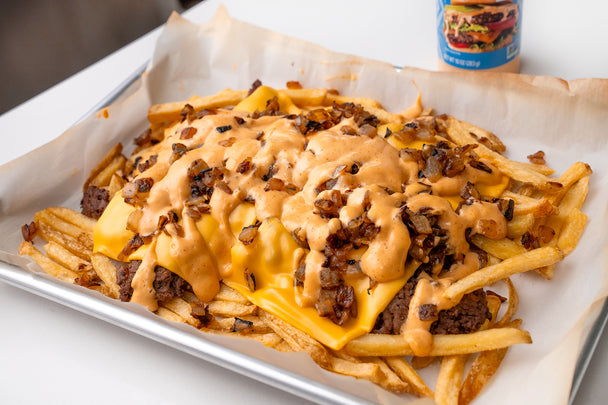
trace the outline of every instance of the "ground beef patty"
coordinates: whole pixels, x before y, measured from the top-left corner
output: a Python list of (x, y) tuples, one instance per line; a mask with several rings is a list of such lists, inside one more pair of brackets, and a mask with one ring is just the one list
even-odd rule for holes
[[(159, 303), (165, 302), (175, 297), (180, 297), (186, 291), (191, 291), (191, 287), (184, 279), (161, 266), (156, 266), (155, 271), (155, 279), (153, 284), (156, 294), (156, 298)], [(119, 299), (122, 301), (129, 301), (132, 295), (133, 291), (131, 287), (131, 283), (141, 261), (137, 260), (127, 263), (123, 263), (117, 266), (117, 283), (120, 287), (119, 292)]]
[(95, 219), (99, 219), (108, 204), (110, 199), (109, 192), (105, 189), (99, 188), (94, 186), (90, 186), (83, 192), (83, 197), (81, 201), (81, 212), (88, 217)]
[[(485, 292), (481, 289), (465, 295), (459, 303), (451, 309), (439, 311), (438, 320), (433, 323), (431, 327), (431, 333), (436, 334), (456, 334), (469, 333), (478, 330), (485, 320), (492, 318), (488, 309)], [(374, 328), (372, 332), (386, 334), (399, 334), (402, 326), (406, 320), (409, 309), (409, 304), (415, 290), (416, 284), (416, 280), (410, 279), (406, 284), (396, 295), (386, 308), (378, 317)]]

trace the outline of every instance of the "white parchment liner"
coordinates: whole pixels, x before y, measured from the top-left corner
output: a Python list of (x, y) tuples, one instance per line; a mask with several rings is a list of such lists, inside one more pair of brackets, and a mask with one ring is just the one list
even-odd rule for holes
[[(35, 211), (51, 205), (64, 205), (77, 209), (84, 180), (110, 148), (120, 141), (126, 146), (146, 128), (146, 113), (151, 104), (182, 100), (194, 95), (209, 95), (226, 88), (249, 88), (255, 78), (270, 86), (283, 87), (287, 81), (296, 80), (306, 87), (334, 87), (344, 94), (378, 99), (389, 111), (398, 112), (412, 104), (421, 89), (424, 107), (432, 107), (440, 113), (450, 114), (496, 133), (507, 146), (509, 158), (525, 161), (527, 155), (542, 150), (546, 153), (548, 164), (560, 173), (577, 160), (589, 163), (594, 171), (588, 198), (583, 210), (590, 218), (578, 248), (558, 266), (554, 280), (549, 282), (534, 274), (522, 274), (513, 278), (520, 294), (519, 316), (524, 320), (523, 328), (530, 331), (535, 344), (511, 348), (497, 375), (477, 398), (477, 403), (510, 404), (518, 403), (563, 404), (567, 402), (575, 364), (587, 330), (588, 318), (608, 291), (606, 256), (608, 215), (608, 80), (588, 79), (569, 82), (554, 78), (500, 74), (440, 73), (408, 68), (398, 72), (390, 65), (326, 50), (316, 45), (284, 36), (232, 19), (221, 9), (210, 22), (197, 26), (175, 14), (170, 19), (159, 39), (148, 72), (108, 110), (109, 119), (99, 115), (90, 117), (55, 140), (24, 156), (0, 167), (0, 231), (4, 237), (0, 242), (0, 259), (20, 266), (29, 271), (40, 271), (29, 260), (15, 256), (21, 239), (20, 226), (30, 221)], [(408, 396), (400, 397), (386, 392), (369, 383), (324, 372), (302, 354), (285, 354), (266, 349), (253, 342), (210, 336), (212, 340), (326, 384), (380, 403), (393, 404), (414, 400)], [(136, 304), (115, 303), (143, 312)]]

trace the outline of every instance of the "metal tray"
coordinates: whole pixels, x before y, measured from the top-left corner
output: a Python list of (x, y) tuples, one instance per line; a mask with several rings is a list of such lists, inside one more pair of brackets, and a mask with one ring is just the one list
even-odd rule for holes
[[(18, 267), (0, 262), (0, 279), (9, 284), (148, 338), (237, 373), (311, 401), (326, 404), (373, 404), (373, 403), (347, 392), (322, 384), (281, 368), (210, 341), (195, 331), (188, 333), (174, 327), (160, 319), (147, 317), (115, 304), (110, 300), (102, 300), (84, 291), (38, 274), (28, 272)], [(587, 368), (608, 320), (608, 299), (603, 304), (599, 314), (590, 329), (575, 368), (569, 400), (569, 404), (573, 403)], [(130, 75), (118, 86), (75, 123), (76, 124), (116, 101), (128, 87), (137, 81), (146, 69), (148, 61)]]

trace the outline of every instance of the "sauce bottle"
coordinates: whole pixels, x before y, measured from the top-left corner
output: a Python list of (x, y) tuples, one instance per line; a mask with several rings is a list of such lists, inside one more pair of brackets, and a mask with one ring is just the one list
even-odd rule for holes
[(505, 72), (519, 73), (520, 66), (519, 53), (520, 53), (522, 0), (501, 1), (497, 0), (438, 0), (437, 17), (437, 23), (439, 66), (440, 70), (500, 71)]

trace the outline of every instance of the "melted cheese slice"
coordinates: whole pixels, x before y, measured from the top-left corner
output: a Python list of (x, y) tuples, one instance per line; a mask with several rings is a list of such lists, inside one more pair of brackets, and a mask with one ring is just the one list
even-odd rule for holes
[[(386, 283), (381, 283), (368, 291), (369, 283), (368, 278), (363, 276), (346, 281), (354, 288), (358, 307), (358, 316), (348, 321), (342, 326), (337, 325), (327, 318), (320, 317), (315, 308), (298, 306), (296, 302), (293, 274), (302, 250), (277, 218), (272, 217), (266, 220), (260, 225), (257, 236), (252, 244), (246, 246), (238, 241), (231, 250), (232, 262), (231, 275), (223, 281), (244, 295), (253, 303), (307, 333), (324, 344), (334, 349), (339, 349), (349, 341), (370, 331), (373, 327), (377, 317), (406, 282), (413, 270), (396, 280)], [(95, 251), (116, 259), (127, 242), (135, 235), (126, 229), (127, 216), (135, 210), (118, 195), (113, 198), (95, 227), (94, 236)], [(242, 228), (255, 223), (255, 210), (253, 205), (244, 203), (238, 206), (230, 215), (231, 231), (237, 236)], [(155, 247), (158, 264), (176, 273), (179, 263), (171, 254), (171, 237), (161, 232)], [(216, 220), (209, 215), (203, 215), (196, 225), (214, 256), (221, 252), (214, 252), (214, 243), (219, 227)], [(140, 260), (148, 248), (147, 244), (129, 256), (129, 260)], [(245, 274), (247, 270), (255, 277), (256, 290), (250, 291)]]
[[(375, 288), (369, 289), (369, 279), (363, 275), (345, 282), (354, 289), (358, 307), (358, 317), (349, 320), (341, 327), (327, 318), (319, 316), (315, 307), (300, 307), (296, 302), (296, 291), (293, 274), (302, 250), (277, 218), (269, 218), (261, 224), (255, 241), (248, 246), (238, 243), (232, 248), (232, 276), (224, 281), (229, 286), (239, 291), (255, 304), (308, 334), (324, 344), (334, 349), (341, 349), (348, 341), (371, 331), (378, 316), (411, 276), (411, 272), (396, 280), (378, 284)], [(250, 290), (245, 273), (250, 272), (255, 277), (255, 291)]]

